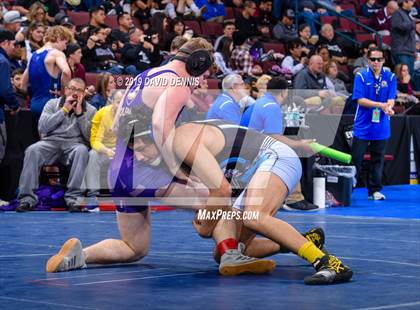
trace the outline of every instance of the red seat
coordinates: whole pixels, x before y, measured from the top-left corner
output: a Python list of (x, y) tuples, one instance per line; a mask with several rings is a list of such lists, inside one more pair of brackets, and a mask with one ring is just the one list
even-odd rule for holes
[(358, 25), (349, 20), (344, 18), (340, 18), (340, 27), (346, 30), (352, 31), (353, 32), (359, 29)]
[(204, 36), (217, 37), (223, 34), (223, 26), (221, 23), (213, 22), (202, 22), (201, 25), (202, 33)]
[(372, 34), (366, 33), (358, 33), (360, 34), (356, 34), (356, 40), (360, 43), (362, 43), (366, 41), (373, 40), (374, 38)]
[(353, 11), (354, 14), (356, 11), (356, 9), (353, 3), (343, 3), (338, 5), (344, 10), (349, 10)]
[(68, 11), (68, 15), (72, 21), (75, 26), (79, 26), (86, 25), (89, 23), (89, 13), (87, 12), (80, 12)]
[[(384, 160), (387, 161), (392, 161), (394, 158), (394, 156), (390, 154), (385, 154), (384, 156)], [(365, 161), (370, 161), (371, 159), (371, 155), (369, 154), (364, 154), (363, 159)]]
[(200, 25), (198, 21), (194, 20), (185, 20), (184, 22), (186, 27), (187, 27), (193, 30), (195, 34), (202, 34)]
[(221, 89), (219, 87), (219, 80), (217, 79), (207, 79), (208, 89), (213, 90)]
[(281, 43), (271, 43), (265, 42), (267, 43), (263, 43), (263, 47), (265, 52), (268, 52), (270, 50), (274, 50), (276, 52), (284, 54), (285, 52), (285, 48), (283, 44)]
[[(382, 36), (382, 43), (387, 45), (390, 46), (392, 42), (392, 37), (390, 36)], [(378, 38), (378, 44), (379, 42), (379, 36)]]
[(320, 18), (321, 24), (329, 24), (334, 25), (336, 23), (337, 19), (335, 16), (321, 16)]
[(233, 19), (235, 18), (234, 11), (232, 7), (225, 7), (226, 19)]
[(86, 75), (86, 82), (87, 86), (88, 86), (92, 85), (96, 87), (96, 82), (99, 75), (100, 74), (87, 72)]
[(113, 29), (116, 28), (118, 28), (117, 16), (116, 15), (112, 15), (110, 16), (106, 16), (105, 20), (105, 24), (109, 27)]

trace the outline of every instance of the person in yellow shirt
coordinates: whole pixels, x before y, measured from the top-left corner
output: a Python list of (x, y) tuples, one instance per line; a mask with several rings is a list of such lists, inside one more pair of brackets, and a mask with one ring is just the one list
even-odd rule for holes
[[(91, 131), (90, 142), (92, 148), (89, 153), (89, 160), (86, 172), (85, 180), (88, 191), (87, 196), (90, 204), (96, 204), (96, 197), (99, 193), (101, 186), (101, 173), (105, 167), (108, 167), (110, 160), (115, 156), (115, 147), (116, 139), (115, 134), (112, 129), (113, 125), (113, 121), (120, 101), (123, 95), (123, 91), (115, 91), (111, 99), (111, 103), (100, 109), (96, 113), (93, 118)], [(102, 182), (103, 183), (107, 184), (107, 182)]]

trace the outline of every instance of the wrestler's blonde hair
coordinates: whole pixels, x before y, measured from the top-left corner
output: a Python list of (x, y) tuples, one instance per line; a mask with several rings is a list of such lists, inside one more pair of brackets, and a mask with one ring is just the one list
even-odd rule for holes
[(55, 26), (48, 28), (44, 37), (44, 43), (50, 42), (55, 43), (59, 40), (67, 40), (68, 43), (73, 43), (74, 39), (73, 35), (68, 28), (61, 26)]

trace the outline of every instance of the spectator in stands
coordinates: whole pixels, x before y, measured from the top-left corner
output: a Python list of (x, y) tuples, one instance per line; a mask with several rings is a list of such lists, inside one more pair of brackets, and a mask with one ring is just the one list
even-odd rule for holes
[(321, 56), (322, 60), (323, 60), (323, 64), (326, 65), (331, 59), (330, 53), (327, 46), (323, 45), (318, 45), (315, 51), (315, 55), (317, 55)]
[(201, 9), (201, 8), (206, 7), (206, 11), (202, 13), (202, 17), (205, 21), (212, 22), (217, 22), (222, 23), (226, 15), (224, 5), (222, 1), (216, 0), (195, 0), (196, 5)]
[(129, 32), (134, 26), (131, 16), (127, 13), (126, 12), (122, 12), (117, 16), (118, 29), (112, 29), (110, 36), (111, 41), (114, 42), (118, 42), (119, 48), (122, 48), (129, 40)]
[(42, 113), (39, 123), (39, 131), (41, 135), (41, 141), (31, 145), (26, 149), (23, 167), (19, 183), (19, 196), (18, 194), (19, 205), (15, 211), (20, 212), (31, 211), (37, 203), (37, 198), (34, 192), (38, 187), (39, 172), (42, 166), (59, 162), (70, 165), (70, 172), (65, 195), (65, 200), (69, 211), (78, 211), (77, 200), (82, 194), (81, 188), (88, 161), (88, 145), (90, 137), (91, 121), (96, 111), (94, 107), (84, 101), (85, 88), (85, 84), (81, 79), (75, 78), (68, 83), (65, 88), (64, 96), (49, 100)]
[(214, 54), (214, 60), (216, 65), (218, 69), (218, 76), (224, 76), (230, 74), (237, 73), (236, 71), (231, 69), (229, 66), (229, 61), (231, 58), (232, 53), (233, 49), (233, 40), (227, 37), (224, 37), (220, 42), (218, 46), (218, 48)]
[(338, 68), (337, 63), (333, 60), (331, 60), (328, 64), (324, 65), (324, 73), (326, 74), (327, 78), (326, 77), (327, 86), (330, 92), (333, 96), (338, 96), (343, 98), (344, 99), (342, 103), (343, 105), (345, 101), (351, 94), (349, 93), (343, 80), (341, 80), (338, 76)]
[(34, 120), (34, 125), (36, 125), (38, 120), (45, 105), (49, 99), (60, 96), (60, 87), (67, 85), (71, 78), (71, 72), (66, 60), (65, 54), (63, 52), (66, 48), (68, 43), (72, 42), (73, 38), (69, 30), (62, 26), (56, 26), (48, 28), (44, 38), (45, 43), (42, 48), (33, 53), (27, 69), (25, 71), (22, 86), (25, 91), (29, 82), (32, 96), (30, 104), (31, 110)]
[(219, 36), (215, 41), (214, 45), (214, 49), (217, 50), (220, 42), (224, 37), (227, 37), (231, 39), (233, 34), (236, 30), (236, 27), (234, 22), (230, 21), (226, 21), (224, 24), (223, 29), (223, 35)]
[(334, 29), (331, 24), (324, 24), (321, 28), (321, 35), (318, 44), (320, 45), (324, 45), (328, 48), (331, 58), (342, 64), (346, 64), (347, 62), (347, 58), (345, 54), (344, 50), (340, 43), (338, 42), (334, 32)]
[(96, 84), (96, 93), (92, 99), (91, 98), (90, 104), (97, 110), (99, 110), (108, 104), (110, 97), (111, 99), (111, 94), (115, 91), (116, 87), (115, 78), (109, 73), (101, 73), (97, 79)]
[(308, 24), (300, 24), (299, 27), (298, 31), (299, 37), (302, 42), (302, 52), (306, 54), (308, 57), (315, 48), (315, 44), (314, 46), (313, 41), (311, 38), (311, 34), (310, 27)]
[(369, 63), (367, 55), (369, 49), (376, 47), (376, 43), (372, 40), (368, 40), (363, 42), (360, 50), (361, 52), (361, 56), (356, 59), (353, 65), (353, 73), (354, 75), (361, 70), (369, 66)]
[(83, 65), (81, 63), (82, 53), (82, 49), (79, 44), (75, 43), (71, 43), (69, 44), (68, 44), (66, 49), (64, 53), (65, 53), (67, 60), (67, 62), (71, 71), (71, 77), (74, 78), (76, 77), (81, 79), (86, 82), (86, 78), (85, 69)]
[(392, 37), (391, 50), (392, 56), (395, 64), (404, 63), (402, 64), (407, 64), (410, 74), (414, 75), (414, 62), (416, 54), (416, 44), (415, 37), (416, 29), (415, 22), (410, 15), (411, 10), (414, 4), (414, 0), (399, 0), (400, 9), (393, 14), (391, 20), (391, 33)]
[(69, 16), (62, 12), (59, 13), (54, 16), (54, 23), (55, 25), (59, 25), (67, 28), (72, 34), (75, 39), (78, 34), (76, 30), (76, 27)]
[(380, 192), (382, 188), (382, 175), (386, 145), (391, 133), (390, 126), (390, 118), (394, 113), (393, 108), (396, 95), (397, 83), (395, 75), (388, 70), (383, 70), (384, 58), (384, 54), (382, 50), (378, 48), (373, 48), (368, 51), (369, 67), (356, 74), (353, 89), (353, 100), (357, 100), (358, 106), (354, 121), (352, 151), (352, 159), (359, 175), (361, 170), (361, 166), (365, 152), (369, 145), (371, 158), (370, 163), (369, 179), (367, 183), (369, 199), (378, 200), (384, 200), (385, 196)]
[(147, 19), (150, 18), (150, 10), (155, 2), (151, 1), (133, 0), (131, 0), (131, 15), (139, 20), (141, 23)]
[(109, 165), (115, 154), (115, 148), (116, 138), (113, 129), (113, 123), (118, 106), (123, 96), (124, 92), (120, 90), (114, 92), (110, 98), (111, 103), (99, 109), (95, 114), (92, 120), (90, 139), (91, 149), (89, 153), (89, 159), (86, 171), (85, 181), (88, 189), (87, 196), (89, 200), (89, 205), (97, 205), (96, 195), (97, 197), (102, 184), (107, 184), (107, 182), (101, 182), (103, 172)]
[(228, 121), (237, 124), (239, 124), (241, 120), (243, 109), (249, 104), (249, 100), (245, 100), (249, 97), (249, 91), (246, 86), (241, 76), (237, 74), (230, 74), (225, 77), (222, 82), (222, 88), (223, 92), (216, 98), (208, 111), (205, 119), (220, 119)]
[(151, 36), (154, 34), (158, 34), (159, 38), (158, 44), (157, 44), (160, 50), (164, 50), (170, 46), (168, 43), (169, 36), (168, 35), (168, 28), (169, 24), (168, 19), (164, 14), (160, 13), (155, 13), (150, 20), (151, 25), (150, 29), (144, 31), (147, 35)]
[(3, 28), (10, 31), (15, 35), (20, 32), (21, 27), (22, 23), (26, 20), (26, 17), (21, 17), (20, 13), (17, 11), (13, 11), (13, 10), (5, 13), (3, 17)]
[(28, 11), (31, 6), (36, 2), (40, 2), (45, 9), (46, 12), (48, 13), (47, 18), (48, 22), (52, 23), (54, 20), (54, 16), (60, 11), (58, 3), (56, 0), (16, 0), (13, 9), (19, 11), (19, 13), (23, 15), (27, 15), (29, 11)]
[(263, 22), (259, 22), (257, 27), (259, 34), (260, 32), (259, 38), (260, 42), (270, 42), (272, 41), (271, 30), (270, 32), (271, 26), (268, 21), (261, 21)]
[(152, 2), (155, 7), (151, 8), (150, 13), (152, 16), (156, 13), (164, 13), (168, 18), (173, 19), (177, 17), (177, 16), (175, 8), (175, 1), (169, 0), (165, 0), (167, 1)]
[(97, 7), (92, 7), (89, 11), (89, 24), (82, 28), (80, 32), (80, 36), (83, 40), (84, 42), (82, 43), (86, 43), (88, 39), (92, 36), (94, 31), (98, 28), (105, 27), (105, 20), (106, 16), (105, 13), (105, 9), (102, 5)]
[(397, 97), (397, 101), (402, 103), (411, 105), (412, 104), (418, 103), (419, 100), (414, 96), (414, 91), (411, 82), (411, 78), (407, 64), (396, 64), (394, 71), (397, 78), (397, 91), (398, 89)]
[(195, 18), (201, 17), (202, 13), (203, 13), (207, 10), (207, 6), (204, 6), (200, 9), (193, 0), (178, 0), (177, 3), (176, 12), (187, 17), (197, 17)]
[[(14, 47), (14, 43), (15, 37), (13, 33), (7, 30), (0, 29), (0, 81), (1, 79), (0, 88), (0, 163), (1, 163), (5, 155), (7, 136), (5, 121), (5, 117), (4, 110), (5, 105), (9, 106), (13, 111), (18, 111), (19, 107), (19, 104), (13, 91), (13, 88), (11, 82), (11, 71), (9, 61), (9, 55), (12, 51)], [(8, 204), (0, 199), (0, 206)]]
[(25, 40), (26, 52), (26, 57), (28, 62), (29, 62), (31, 57), (34, 52), (42, 47), (44, 43), (43, 40), (44, 35), (46, 30), (46, 26), (44, 24), (37, 22), (33, 22), (28, 26), (27, 39)]
[(267, 90), (267, 86), (268, 82), (273, 78), (270, 75), (264, 74), (262, 76), (258, 78), (255, 84), (255, 86), (257, 89), (258, 90), (256, 98), (259, 98), (263, 96)]
[(9, 60), (12, 70), (19, 69), (19, 68), (24, 69), (27, 67), (25, 41), (19, 41), (15, 40), (14, 48), (12, 52), (9, 56), (10, 56)]
[(370, 18), (374, 16), (378, 13), (381, 8), (382, 7), (376, 4), (376, 0), (368, 0), (362, 5), (361, 10), (361, 15), (365, 17)]
[(180, 47), (188, 41), (184, 36), (176, 36), (172, 41), (170, 49), (170, 52), (166, 57), (161, 63), (160, 65), (162, 66), (166, 64), (170, 61), (171, 61), (178, 51)]
[(293, 88), (298, 90), (301, 97), (305, 99), (305, 104), (317, 106), (321, 104), (323, 105), (327, 105), (331, 102), (329, 100), (331, 96), (327, 88), (326, 78), (323, 72), (323, 61), (320, 55), (313, 55), (309, 61), (309, 66), (298, 73), (295, 77), (293, 81)]
[(208, 86), (207, 79), (204, 79), (202, 83), (195, 89), (194, 90), (191, 96), (191, 100), (196, 108), (198, 112), (202, 112), (207, 113), (214, 100), (214, 98), (212, 94), (216, 94), (216, 90), (210, 91), (209, 92)]
[(160, 60), (159, 49), (154, 46), (150, 41), (146, 40), (143, 31), (138, 28), (132, 28), (129, 33), (129, 43), (125, 44), (121, 51), (122, 57), (121, 61), (125, 67), (125, 73), (135, 76), (139, 73), (144, 71)]
[(254, 15), (257, 9), (255, 2), (251, 1), (245, 1), (243, 10), (242, 11), (240, 15), (236, 17), (235, 21), (235, 25), (237, 30), (247, 34), (249, 36), (259, 35), (258, 34), (257, 26), (258, 24), (258, 19), (254, 17)]
[(273, 26), (276, 22), (277, 19), (273, 16), (273, 4), (272, 0), (261, 0), (258, 9), (258, 15), (259, 23), (267, 23), (271, 25), (269, 26)]
[(160, 40), (160, 34), (152, 28), (146, 31), (144, 38), (144, 41), (152, 44), (153, 46), (153, 51), (149, 58), (151, 62), (150, 67), (155, 67), (159, 65), (162, 61), (163, 57), (162, 54), (164, 53), (163, 51), (161, 55), (160, 45), (161, 41)]
[(293, 10), (291, 9), (287, 9), (284, 13), (281, 20), (279, 20), (279, 21), (273, 29), (273, 33), (274, 37), (284, 43), (286, 43), (298, 38), (298, 33), (294, 22), (295, 14)]
[(230, 63), (230, 68), (239, 72), (244, 76), (254, 76), (262, 73), (262, 70), (258, 69), (259, 68), (254, 68), (254, 64), (253, 59), (250, 53), (250, 47), (248, 40), (248, 35), (240, 31), (236, 31), (233, 35), (234, 50), (232, 52)]
[(25, 109), (28, 108), (28, 95), (24, 92), (22, 90), (22, 81), (24, 70), (22, 69), (17, 69), (12, 72), (11, 78), (11, 82), (13, 87), (13, 91), (18, 102), (20, 107)]
[(110, 44), (107, 43), (107, 37), (109, 33), (106, 28), (102, 27), (98, 27), (92, 30), (92, 35), (88, 39), (86, 45), (82, 50), (83, 57), (82, 58), (82, 62), (87, 72), (94, 72), (98, 73), (105, 72), (110, 72), (114, 74), (120, 74), (124, 72), (124, 67), (118, 64), (118, 62)]
[(34, 2), (30, 7), (27, 14), (26, 15), (27, 18), (30, 23), (35, 22), (44, 24), (46, 26), (50, 25), (49, 24), (47, 17), (47, 13), (45, 10), (44, 6), (39, 2)]
[(380, 10), (375, 14), (374, 18), (371, 19), (371, 24), (372, 28), (376, 30), (382, 35), (390, 35), (391, 33), (391, 18), (394, 12), (398, 10), (398, 3), (392, 0), (387, 3), (386, 7), (385, 7)]
[(292, 74), (294, 76), (303, 69), (308, 62), (308, 59), (306, 55), (302, 56), (302, 43), (300, 39), (297, 38), (287, 43), (287, 55), (283, 60), (281, 64), (281, 67), (290, 71)]
[(352, 17), (355, 15), (354, 14), (353, 10), (349, 9), (342, 9), (341, 6), (337, 5), (334, 0), (317, 0), (317, 3), (320, 8), (318, 8), (318, 11), (321, 15), (336, 16), (339, 14), (341, 14), (348, 17)]
[[(312, 0), (301, 0), (299, 3), (299, 11), (304, 20), (304, 23), (308, 24), (310, 26), (311, 32), (311, 36), (316, 36), (318, 35), (318, 31), (317, 26), (315, 21), (319, 21), (321, 14), (318, 12), (316, 7)], [(323, 10), (322, 15), (327, 15), (327, 14), (326, 10)]]
[[(257, 100), (245, 110), (240, 125), (248, 127), (270, 136), (284, 143), (293, 149), (306, 150), (310, 150), (308, 143), (313, 142), (313, 140), (293, 140), (288, 138), (283, 135), (283, 115), (281, 107), (288, 95), (288, 82), (282, 77), (274, 77), (267, 82), (267, 90), (264, 95)], [(302, 211), (317, 209), (317, 206), (306, 201), (302, 193), (300, 183), (287, 199), (285, 209), (290, 210), (304, 210)]]
[[(168, 40), (168, 44), (170, 45), (172, 41), (176, 36), (183, 36), (185, 32), (186, 29), (184, 21), (180, 18), (177, 17), (177, 18), (172, 19), (170, 22)], [(169, 46), (168, 51), (170, 48), (170, 46)]]

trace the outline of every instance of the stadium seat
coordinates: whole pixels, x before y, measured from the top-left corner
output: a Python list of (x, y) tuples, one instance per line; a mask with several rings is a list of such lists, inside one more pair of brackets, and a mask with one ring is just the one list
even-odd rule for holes
[(265, 52), (268, 52), (270, 50), (274, 50), (276, 52), (284, 54), (285, 52), (285, 48), (283, 44), (281, 43), (277, 43), (273, 42), (271, 43), (265, 42), (267, 43), (263, 43), (263, 47)]
[(368, 33), (359, 33), (357, 34), (356, 35), (356, 40), (360, 43), (362, 43), (369, 40), (373, 40), (374, 38), (374, 36), (372, 34)]
[(87, 86), (94, 85), (92, 86), (96, 86), (96, 82), (99, 75), (100, 74), (94, 73), (86, 72), (86, 82)]
[(226, 19), (233, 19), (235, 18), (234, 11), (232, 7), (225, 7)]
[(89, 13), (87, 12), (80, 12), (68, 11), (68, 15), (74, 24), (75, 26), (79, 26), (86, 25), (89, 23)]
[(359, 26), (351, 21), (347, 19), (343, 18), (340, 18), (340, 27), (345, 30), (349, 31), (354, 32), (359, 29)]
[(184, 22), (186, 27), (187, 27), (193, 30), (195, 34), (202, 34), (201, 27), (199, 22), (195, 20), (185, 20)]
[(116, 15), (112, 15), (110, 16), (106, 16), (105, 20), (105, 24), (111, 28), (114, 29), (114, 28), (118, 28), (117, 16)]
[(207, 79), (208, 89), (214, 90), (215, 89), (220, 89), (219, 86), (219, 80), (217, 79)]
[(336, 26), (338, 22), (337, 21), (337, 17), (333, 16), (321, 16), (320, 19), (322, 25), (326, 24), (330, 24), (334, 26)]
[(201, 23), (202, 35), (212, 37), (217, 37), (223, 34), (223, 26), (221, 23), (213, 22), (203, 22)]

